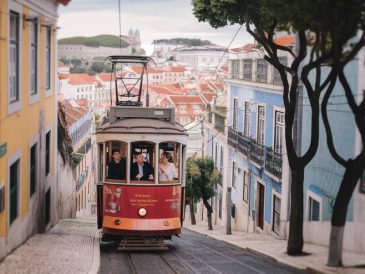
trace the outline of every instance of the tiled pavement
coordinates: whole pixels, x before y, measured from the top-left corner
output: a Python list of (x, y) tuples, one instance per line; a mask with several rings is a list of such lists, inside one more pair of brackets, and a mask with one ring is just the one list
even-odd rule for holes
[(96, 226), (96, 216), (88, 217), (74, 219), (66, 219), (61, 221), (47, 233), (43, 234), (37, 234), (32, 237), (24, 244), (18, 248), (4, 259), (0, 264), (0, 274), (22, 274), (35, 273), (39, 274), (58, 273), (72, 274), (83, 273), (97, 273), (100, 259), (98, 234)]

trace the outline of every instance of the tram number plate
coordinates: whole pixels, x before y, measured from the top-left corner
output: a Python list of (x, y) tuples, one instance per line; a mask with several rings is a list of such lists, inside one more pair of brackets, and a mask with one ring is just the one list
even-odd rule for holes
[(159, 116), (164, 115), (164, 111), (160, 110), (155, 110), (154, 113), (154, 115), (161, 115)]

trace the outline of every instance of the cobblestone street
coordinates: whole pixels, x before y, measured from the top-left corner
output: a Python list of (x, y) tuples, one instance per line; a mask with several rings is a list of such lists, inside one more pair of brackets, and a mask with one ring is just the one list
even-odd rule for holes
[(7, 256), (0, 264), (0, 274), (16, 274), (35, 273), (39, 274), (58, 273), (72, 274), (75, 273), (97, 273), (99, 265), (99, 241), (95, 221), (95, 216), (82, 218), (62, 220), (46, 234), (37, 234), (31, 238), (24, 244)]
[[(200, 222), (195, 226), (186, 224), (181, 237), (173, 237), (172, 241), (167, 241), (170, 250), (159, 252), (121, 252), (112, 247), (99, 251), (99, 234), (97, 229), (95, 216), (72, 219), (66, 219), (61, 221), (47, 233), (35, 235), (5, 258), (0, 264), (0, 274), (39, 274), (62, 273), (69, 274), (88, 273), (92, 274), (137, 273), (141, 274), (164, 273), (281, 273), (300, 273), (300, 269), (313, 273), (365, 273), (363, 268), (345, 268), (331, 269), (324, 266), (327, 250), (323, 250), (316, 246), (306, 244), (306, 250), (310, 251), (313, 255), (302, 257), (289, 257), (284, 254), (285, 242), (273, 239), (266, 235), (252, 234), (244, 235), (244, 233), (234, 232), (228, 239), (221, 227), (215, 226), (214, 231), (207, 231), (206, 224)], [(345, 261), (354, 265), (359, 265), (361, 261), (361, 254), (349, 254), (345, 251)]]

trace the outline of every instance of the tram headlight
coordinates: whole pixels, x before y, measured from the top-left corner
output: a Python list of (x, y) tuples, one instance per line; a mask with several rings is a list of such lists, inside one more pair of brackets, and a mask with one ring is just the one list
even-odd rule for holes
[(139, 216), (143, 217), (146, 216), (147, 212), (148, 211), (144, 208), (140, 208), (138, 211)]

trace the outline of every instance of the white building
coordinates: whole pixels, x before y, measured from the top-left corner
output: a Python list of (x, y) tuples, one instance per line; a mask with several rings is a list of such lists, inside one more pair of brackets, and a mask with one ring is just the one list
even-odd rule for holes
[(202, 71), (211, 72), (209, 71), (214, 71), (219, 64), (221, 65), (225, 64), (227, 60), (227, 56), (222, 57), (225, 51), (225, 48), (218, 46), (196, 46), (192, 47), (182, 47), (174, 49), (174, 55), (177, 61), (187, 64), (195, 70)]

